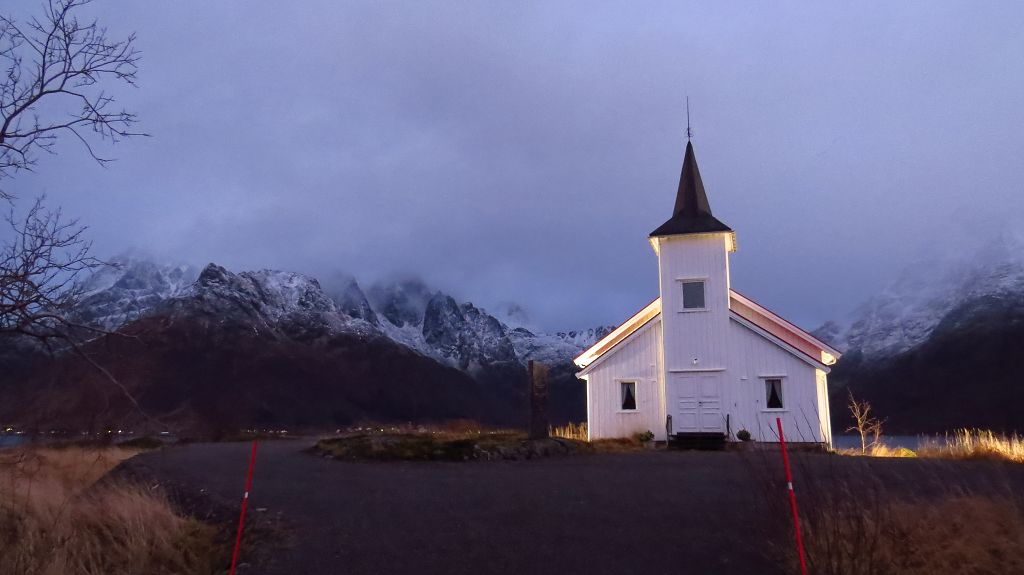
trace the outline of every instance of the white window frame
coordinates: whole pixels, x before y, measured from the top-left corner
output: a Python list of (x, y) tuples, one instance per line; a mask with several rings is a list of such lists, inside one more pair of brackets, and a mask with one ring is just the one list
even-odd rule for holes
[[(708, 281), (708, 277), (689, 277), (685, 278), (677, 278), (679, 299), (679, 307), (678, 311), (682, 313), (701, 312), (708, 311), (708, 291), (707, 287)], [(684, 283), (701, 283), (702, 285), (704, 298), (703, 307), (697, 308), (685, 308)]]
[[(640, 378), (623, 378), (619, 379), (616, 379), (618, 393), (618, 406), (617, 413), (629, 414), (638, 413), (640, 412), (640, 398), (639, 394), (640, 382)], [(637, 408), (631, 410), (622, 408), (622, 383), (633, 383), (634, 399)]]
[[(762, 393), (763, 403), (762, 411), (767, 412), (784, 412), (788, 411), (788, 405), (786, 389), (786, 376), (782, 375), (770, 375), (768, 376), (758, 376), (761, 383), (761, 388), (760, 393)], [(782, 404), (782, 408), (774, 408), (768, 407), (768, 390), (767, 385), (769, 380), (779, 380), (779, 387), (780, 397)]]

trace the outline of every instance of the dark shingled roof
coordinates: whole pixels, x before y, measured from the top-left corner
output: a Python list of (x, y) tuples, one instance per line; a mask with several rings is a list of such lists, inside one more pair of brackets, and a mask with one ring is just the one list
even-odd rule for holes
[(650, 237), (715, 232), (732, 232), (730, 228), (712, 215), (693, 150), (692, 143), (688, 142), (686, 148), (673, 216), (650, 234)]

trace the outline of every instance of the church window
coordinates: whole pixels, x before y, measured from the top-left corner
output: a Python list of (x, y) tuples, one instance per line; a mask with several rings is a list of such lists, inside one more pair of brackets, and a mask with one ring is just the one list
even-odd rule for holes
[(766, 407), (769, 409), (784, 409), (782, 383), (782, 379), (778, 378), (769, 378), (764, 380), (765, 382), (766, 400)]
[(636, 381), (621, 381), (620, 386), (621, 411), (634, 411), (637, 409), (636, 394)]
[(700, 279), (695, 281), (682, 281), (683, 310), (696, 310), (705, 309), (705, 282)]

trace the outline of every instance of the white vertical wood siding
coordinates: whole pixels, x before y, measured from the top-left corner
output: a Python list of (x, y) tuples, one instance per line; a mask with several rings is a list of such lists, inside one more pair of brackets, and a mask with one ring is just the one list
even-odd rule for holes
[[(758, 441), (777, 441), (776, 417), (781, 417), (787, 442), (829, 442), (827, 394), (825, 390), (825, 373), (736, 321), (731, 321), (728, 340), (733, 356), (723, 387), (723, 402), (730, 417), (732, 434), (746, 428)], [(766, 410), (765, 376), (781, 377), (782, 381), (784, 410)]]
[(815, 370), (817, 394), (817, 403), (819, 407), (819, 425), (825, 434), (823, 440), (830, 448), (832, 445), (832, 435), (829, 398), (828, 394), (827, 377), (826, 372), (820, 369)]
[[(675, 237), (661, 238), (659, 243), (660, 289), (662, 300), (662, 318), (665, 342), (665, 370), (669, 372), (697, 368), (728, 368), (729, 351), (728, 330), (729, 318), (728, 235), (723, 233)], [(680, 279), (705, 279), (705, 311), (683, 311)]]
[[(627, 437), (650, 430), (655, 433), (656, 439), (665, 440), (663, 386), (660, 379), (662, 371), (659, 351), (662, 337), (661, 319), (654, 319), (612, 350), (587, 374), (588, 427), (591, 440), (608, 438)], [(620, 380), (637, 380), (636, 390), (637, 410), (633, 412), (621, 412)]]

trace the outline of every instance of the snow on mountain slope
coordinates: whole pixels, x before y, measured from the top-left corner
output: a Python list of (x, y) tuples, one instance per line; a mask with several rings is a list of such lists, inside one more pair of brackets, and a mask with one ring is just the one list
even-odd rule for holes
[(999, 297), (1024, 293), (1024, 237), (1019, 233), (1004, 233), (977, 249), (960, 252), (948, 252), (940, 256), (917, 262), (905, 268), (902, 274), (879, 294), (869, 299), (855, 310), (850, 318), (843, 322), (828, 322), (814, 332), (846, 351), (860, 350), (865, 357), (888, 357), (907, 351), (925, 342), (946, 315), (963, 303), (989, 296)]
[(353, 333), (365, 335), (376, 333), (375, 328), (361, 318), (352, 318), (339, 310), (333, 300), (326, 296), (316, 279), (298, 273), (269, 270), (235, 273), (215, 264), (208, 264), (193, 285), (181, 294), (168, 299), (157, 311), (166, 311), (173, 314), (204, 317), (217, 322), (232, 321), (292, 338), (307, 339), (339, 333)]
[(198, 277), (198, 270), (188, 264), (158, 264), (134, 255), (121, 255), (111, 259), (108, 265), (99, 268), (83, 282), (83, 296), (73, 315), (75, 321), (85, 324), (94, 325), (106, 330), (113, 330), (125, 323), (147, 314), (162, 302), (186, 291)]

